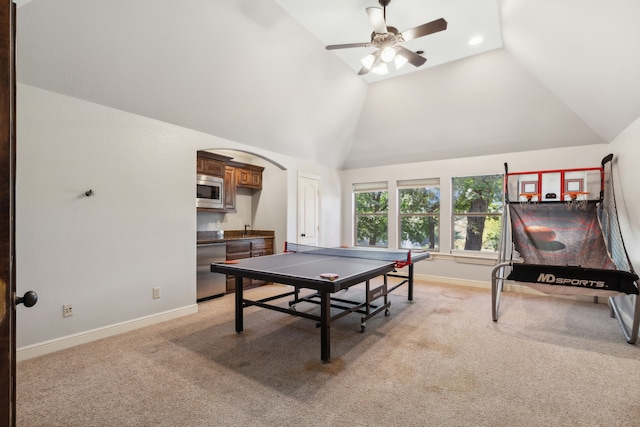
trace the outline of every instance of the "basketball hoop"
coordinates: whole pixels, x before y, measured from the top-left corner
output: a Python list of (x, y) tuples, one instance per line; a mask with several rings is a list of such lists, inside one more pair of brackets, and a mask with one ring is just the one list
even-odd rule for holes
[(589, 192), (576, 191), (578, 192), (565, 192), (563, 196), (564, 198), (565, 204), (568, 210), (576, 209), (586, 210), (588, 200), (589, 196)]
[(523, 210), (529, 209), (535, 207), (541, 199), (541, 193), (519, 193), (519, 202)]

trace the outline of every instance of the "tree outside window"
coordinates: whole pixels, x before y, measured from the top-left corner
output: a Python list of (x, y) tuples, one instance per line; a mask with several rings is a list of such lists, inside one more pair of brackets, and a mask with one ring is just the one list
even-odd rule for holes
[(398, 181), (399, 216), (399, 247), (403, 249), (422, 249), (439, 250), (439, 228), (440, 196), (439, 179), (427, 180)]
[(373, 183), (371, 184), (354, 184), (354, 191), (355, 217), (355, 244), (359, 246), (388, 247), (388, 192), (386, 183)]
[(503, 175), (484, 175), (483, 176), (453, 177), (452, 182), (453, 220), (453, 244), (453, 250), (482, 251), (497, 252), (501, 233), (501, 217), (503, 198)]

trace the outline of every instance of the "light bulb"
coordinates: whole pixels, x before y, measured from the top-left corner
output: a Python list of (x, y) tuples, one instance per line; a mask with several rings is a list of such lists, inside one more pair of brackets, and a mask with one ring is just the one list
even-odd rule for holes
[(384, 62), (391, 62), (396, 56), (396, 51), (393, 47), (389, 46), (387, 46), (382, 50), (381, 55), (381, 60)]
[(394, 59), (394, 62), (396, 69), (400, 69), (402, 67), (408, 62), (407, 58), (402, 55), (396, 55)]
[(380, 62), (378, 65), (371, 70), (374, 73), (380, 75), (384, 75), (388, 74), (388, 68), (386, 63), (384, 62)]

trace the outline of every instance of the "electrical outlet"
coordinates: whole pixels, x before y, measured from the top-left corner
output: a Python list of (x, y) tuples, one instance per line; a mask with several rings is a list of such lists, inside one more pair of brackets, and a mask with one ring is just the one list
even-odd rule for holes
[(160, 289), (159, 287), (155, 287), (154, 289), (153, 287), (153, 299), (157, 299), (160, 298)]
[(63, 317), (69, 317), (73, 316), (73, 304), (67, 304), (63, 305)]

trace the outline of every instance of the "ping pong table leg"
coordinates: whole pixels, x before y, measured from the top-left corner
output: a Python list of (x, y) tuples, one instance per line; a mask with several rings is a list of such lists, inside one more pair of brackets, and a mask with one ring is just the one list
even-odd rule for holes
[(321, 359), (323, 363), (329, 363), (330, 355), (330, 308), (331, 302), (330, 293), (326, 291), (321, 291), (321, 304), (320, 302), (321, 316), (320, 324), (321, 332)]
[(414, 264), (410, 263), (408, 267), (408, 300), (411, 301), (413, 300), (413, 288), (414, 282), (413, 284), (414, 270)]
[(235, 321), (236, 325), (236, 332), (240, 334), (243, 330), (243, 278), (240, 276), (235, 276), (235, 299), (236, 317)]

